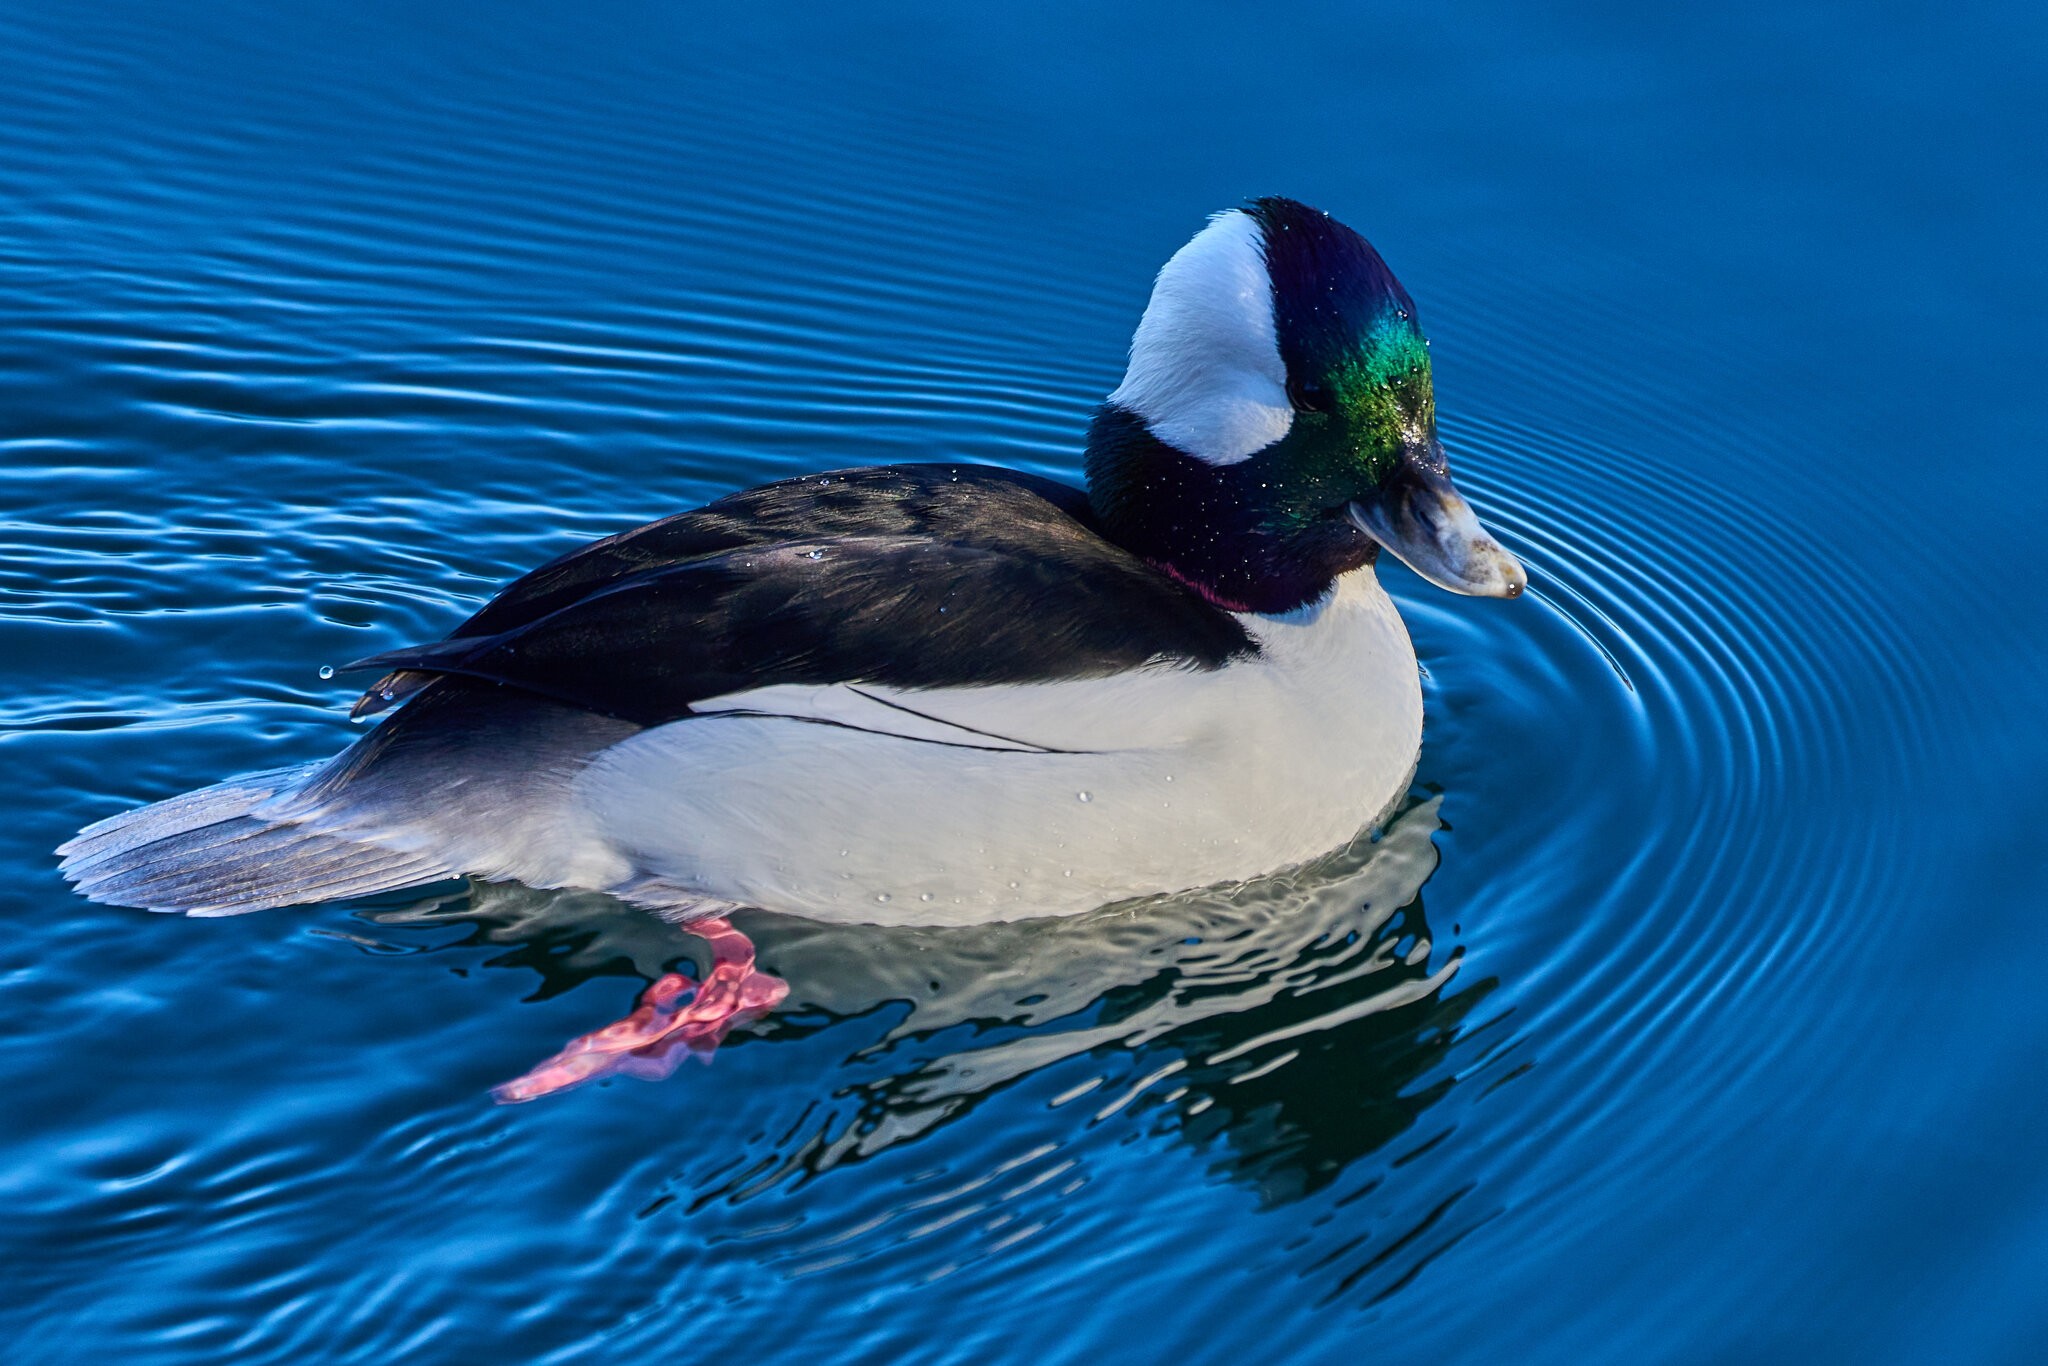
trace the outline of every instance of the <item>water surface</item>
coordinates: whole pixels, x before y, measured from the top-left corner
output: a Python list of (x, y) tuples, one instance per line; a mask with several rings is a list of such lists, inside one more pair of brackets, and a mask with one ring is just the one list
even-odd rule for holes
[[(561, 1361), (740, 1352), (771, 1361), (2030, 1361), (2048, 1347), (2042, 910), (2043, 632), (2030, 548), (2043, 515), (2040, 23), (2031, 12), (1736, 6), (1668, 17), (1617, 6), (1555, 19), (1475, 0), (1430, 12), (1314, 5), (1285, 19), (1212, 5), (695, 13), (670, 7), (121, 5), (12, 6), (0, 21), (0, 633), (3, 904), (0, 1322), (13, 1359)], [(229, 774), (322, 757), (349, 741), (349, 686), (319, 668), (444, 632), (508, 578), (567, 547), (769, 477), (882, 460), (985, 459), (1073, 479), (1088, 413), (1115, 381), (1153, 270), (1215, 209), (1264, 192), (1303, 197), (1371, 235), (1419, 302), (1459, 481), (1533, 573), (1518, 604), (1454, 600), (1387, 569), (1426, 671), (1427, 735), (1415, 792), (1388, 830), (1293, 876), (1050, 925), (884, 933), (748, 920), (792, 1000), (700, 1068), (501, 1110), (486, 1090), (608, 1018), (696, 942), (607, 898), (492, 886), (199, 922), (85, 905), (66, 892), (47, 851), (85, 821)]]

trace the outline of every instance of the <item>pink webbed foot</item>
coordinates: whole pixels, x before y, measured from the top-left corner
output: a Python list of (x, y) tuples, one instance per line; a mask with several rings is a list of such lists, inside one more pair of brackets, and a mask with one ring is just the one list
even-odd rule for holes
[(725, 919), (713, 918), (692, 922), (687, 929), (711, 944), (714, 965), (700, 983), (676, 973), (665, 974), (643, 991), (637, 1008), (626, 1018), (570, 1042), (562, 1051), (520, 1077), (492, 1089), (499, 1103), (523, 1102), (572, 1087), (598, 1077), (617, 1074), (653, 1080), (667, 1077), (689, 1055), (708, 1059), (734, 1024), (759, 1017), (787, 996), (787, 983), (756, 968), (754, 945)]

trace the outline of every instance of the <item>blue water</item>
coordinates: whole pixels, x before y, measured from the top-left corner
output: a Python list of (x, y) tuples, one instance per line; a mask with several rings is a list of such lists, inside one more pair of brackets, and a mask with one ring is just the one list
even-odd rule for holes
[[(2048, 1359), (2048, 920), (2039, 529), (2048, 516), (2041, 17), (2032, 6), (1387, 7), (200, 4), (84, 3), (0, 11), (0, 787), (11, 795), (0, 837), (0, 1334), (8, 1361), (247, 1361), (1413, 1362), (2029, 1361)], [(792, 1000), (698, 1068), (498, 1109), (486, 1089), (610, 1018), (696, 941), (604, 898), (495, 887), (201, 921), (78, 901), (47, 852), (83, 822), (229, 774), (322, 757), (350, 740), (348, 683), (319, 668), (442, 633), (515, 573), (582, 541), (779, 474), (894, 459), (975, 458), (1074, 478), (1087, 414), (1115, 381), (1153, 270), (1215, 209), (1264, 192), (1308, 199), (1371, 235), (1420, 304), (1459, 481), (1533, 572), (1516, 604), (1455, 600), (1388, 568), (1426, 670), (1427, 734), (1415, 794), (1386, 834), (1304, 877), (1170, 903), (1136, 919), (937, 935), (748, 922)]]

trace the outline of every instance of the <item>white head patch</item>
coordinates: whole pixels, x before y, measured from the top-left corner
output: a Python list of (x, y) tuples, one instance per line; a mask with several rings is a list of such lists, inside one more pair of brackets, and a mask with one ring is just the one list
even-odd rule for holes
[(1286, 435), (1294, 418), (1277, 341), (1272, 294), (1258, 223), (1243, 211), (1229, 210), (1218, 215), (1163, 266), (1132, 342), (1127, 373), (1109, 400), (1140, 415), (1154, 435), (1180, 450), (1216, 466), (1241, 462)]

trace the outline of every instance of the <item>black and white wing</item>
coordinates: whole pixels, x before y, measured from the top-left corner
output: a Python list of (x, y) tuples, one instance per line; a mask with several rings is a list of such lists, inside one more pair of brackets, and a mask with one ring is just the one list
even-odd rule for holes
[(1082, 493), (1058, 483), (991, 467), (927, 465), (856, 470), (766, 485), (581, 548), (523, 577), (441, 642), (384, 652), (351, 666), (391, 671), (358, 702), (358, 715), (379, 710), (442, 674), (485, 680), (643, 726), (679, 720), (707, 699), (774, 685), (864, 683), (899, 689), (925, 689), (1105, 676), (1152, 664), (1211, 670), (1255, 648), (1236, 618), (1099, 535)]

